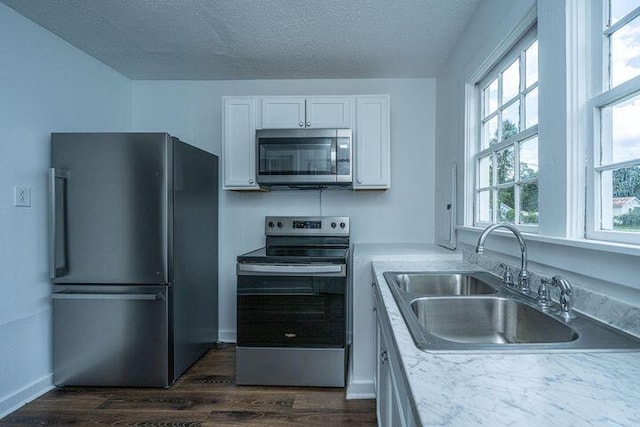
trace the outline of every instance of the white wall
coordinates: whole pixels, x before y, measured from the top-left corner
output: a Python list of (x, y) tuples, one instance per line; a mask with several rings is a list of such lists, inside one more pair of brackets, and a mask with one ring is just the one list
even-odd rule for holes
[[(130, 81), (5, 6), (0, 4), (0, 117), (1, 140), (0, 145), (0, 274), (0, 418), (51, 385), (51, 306), (47, 264), (48, 244), (47, 219), (47, 169), (49, 165), (49, 134), (54, 131), (111, 130), (128, 130), (130, 126)], [(13, 208), (13, 189), (15, 185), (30, 187), (32, 191), (32, 207)]]
[(435, 181), (435, 79), (375, 79), (370, 80), (282, 80), (260, 81), (141, 81), (133, 82), (133, 129), (139, 131), (165, 130), (184, 140), (216, 154), (221, 155), (222, 96), (267, 95), (312, 95), (389, 94), (391, 101), (391, 189), (386, 191), (353, 192), (349, 191), (294, 191), (276, 191), (269, 193), (245, 193), (225, 191), (220, 193), (220, 318), (221, 340), (235, 340), (235, 259), (237, 255), (264, 245), (264, 215), (349, 215), (352, 220), (352, 242), (405, 242), (432, 243), (434, 239), (434, 215), (433, 208)]
[[(640, 303), (640, 284), (637, 280), (638, 259), (640, 252), (637, 247), (605, 244), (581, 239), (584, 210), (580, 203), (584, 201), (584, 186), (577, 185), (573, 191), (568, 183), (584, 183), (583, 168), (576, 166), (585, 155), (570, 155), (572, 145), (580, 143), (580, 130), (570, 122), (571, 106), (577, 81), (573, 70), (567, 68), (567, 56), (574, 54), (567, 49), (567, 41), (573, 31), (567, 24), (567, 6), (573, 2), (552, 0), (524, 0), (515, 2), (508, 0), (486, 0), (481, 4), (437, 77), (437, 165), (439, 174), (452, 163), (458, 164), (457, 209), (458, 240), (463, 244), (475, 245), (480, 231), (464, 226), (464, 212), (473, 208), (465, 205), (464, 191), (465, 84), (497, 46), (533, 7), (537, 15), (539, 44), (539, 114), (540, 216), (539, 235), (528, 235), (530, 268), (542, 274), (564, 274), (573, 282), (597, 291)], [(498, 252), (502, 258), (520, 254), (512, 235), (508, 234), (492, 236), (487, 244), (487, 250)]]

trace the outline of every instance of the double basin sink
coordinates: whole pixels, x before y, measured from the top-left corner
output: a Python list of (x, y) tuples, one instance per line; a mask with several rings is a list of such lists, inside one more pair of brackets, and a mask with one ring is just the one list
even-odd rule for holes
[(544, 312), (537, 307), (535, 301), (503, 287), (500, 279), (486, 272), (425, 273), (388, 272), (384, 275), (415, 343), (423, 351), (605, 351), (640, 350), (640, 339), (619, 331), (582, 314), (569, 322), (554, 314), (558, 307), (554, 307), (548, 312)]

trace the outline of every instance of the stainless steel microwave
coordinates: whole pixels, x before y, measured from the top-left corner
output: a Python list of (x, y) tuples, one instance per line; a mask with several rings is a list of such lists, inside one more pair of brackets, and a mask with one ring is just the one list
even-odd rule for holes
[(270, 129), (256, 131), (257, 182), (262, 186), (301, 186), (349, 186), (352, 182), (352, 129)]

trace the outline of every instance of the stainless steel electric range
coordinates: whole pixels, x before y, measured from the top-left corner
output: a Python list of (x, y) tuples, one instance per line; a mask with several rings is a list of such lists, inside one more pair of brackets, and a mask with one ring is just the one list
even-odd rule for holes
[(345, 386), (347, 353), (347, 273), (350, 229), (348, 217), (265, 217), (266, 247), (241, 255), (237, 257), (237, 361), (236, 382), (240, 385), (272, 385), (341, 387)]

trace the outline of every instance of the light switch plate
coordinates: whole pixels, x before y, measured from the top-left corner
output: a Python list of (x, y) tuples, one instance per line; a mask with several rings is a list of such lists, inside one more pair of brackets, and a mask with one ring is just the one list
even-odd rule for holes
[(31, 188), (27, 187), (15, 186), (14, 189), (14, 207), (31, 207)]

